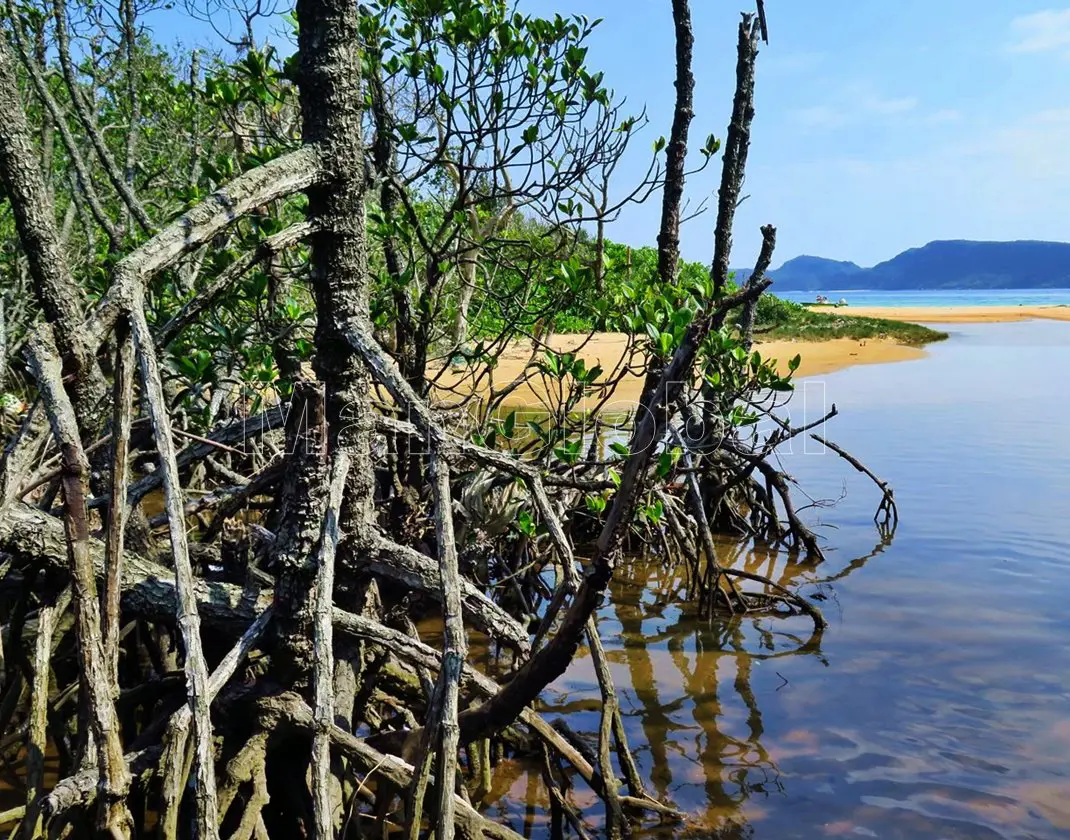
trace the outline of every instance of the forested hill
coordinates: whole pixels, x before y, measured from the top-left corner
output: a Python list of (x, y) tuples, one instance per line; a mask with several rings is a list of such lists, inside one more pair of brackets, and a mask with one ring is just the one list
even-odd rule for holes
[[(908, 250), (887, 261), (870, 268), (863, 268), (851, 262), (842, 262), (811, 256), (799, 256), (769, 274), (775, 279), (774, 291), (797, 290), (817, 291), (839, 289), (1005, 289), (1070, 288), (1070, 243), (1035, 241), (992, 242), (969, 241), (934, 241), (922, 247)], [(740, 280), (747, 272), (737, 272)]]

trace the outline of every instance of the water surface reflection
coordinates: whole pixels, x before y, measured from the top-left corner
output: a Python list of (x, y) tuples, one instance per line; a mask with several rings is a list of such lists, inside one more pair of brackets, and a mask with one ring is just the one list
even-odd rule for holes
[[(818, 600), (832, 626), (817, 645), (806, 618), (700, 623), (682, 603), (683, 574), (654, 561), (634, 561), (621, 570), (599, 619), (637, 760), (652, 789), (690, 814), (689, 833), (697, 837), (1070, 838), (1070, 623), (1064, 601), (1070, 585), (1067, 514), (1070, 509), (1070, 396), (1059, 376), (1070, 363), (1070, 324), (1045, 322), (997, 325), (963, 325), (924, 361), (848, 370), (807, 386), (808, 399), (838, 403), (841, 413), (829, 434), (894, 484), (902, 520), (894, 540), (881, 539), (872, 524), (873, 488), (833, 455), (799, 451), (784, 458), (785, 467), (818, 499), (843, 499), (832, 508), (813, 507), (808, 513), (833, 549), (820, 567), (796, 565), (751, 546), (733, 558), (738, 566), (766, 574)], [(587, 734), (597, 731), (597, 684), (588, 659), (582, 658), (545, 694), (546, 713)], [(523, 820), (527, 805), (545, 797), (537, 777), (517, 766), (511, 781), (498, 788), (497, 813), (529, 836), (546, 836), (546, 828)], [(648, 837), (678, 836), (680, 830), (653, 825)]]

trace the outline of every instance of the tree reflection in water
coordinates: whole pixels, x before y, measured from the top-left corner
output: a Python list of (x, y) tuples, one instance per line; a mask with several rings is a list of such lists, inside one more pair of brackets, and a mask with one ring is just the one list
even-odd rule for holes
[[(760, 815), (762, 798), (787, 794), (777, 763), (764, 744), (763, 714), (752, 686), (756, 668), (789, 657), (813, 657), (824, 663), (819, 637), (807, 618), (750, 617), (733, 620), (701, 620), (682, 600), (687, 574), (655, 557), (632, 559), (620, 565), (611, 588), (611, 602), (600, 612), (600, 630), (616, 680), (633, 750), (652, 793), (662, 800), (673, 802), (687, 814), (686, 824), (648, 824), (644, 837), (752, 837), (751, 820)], [(719, 543), (721, 565), (767, 576), (779, 584), (823, 601), (827, 609), (836, 596), (833, 584), (857, 570), (891, 544), (892, 533), (885, 533), (871, 552), (826, 575), (825, 566), (794, 562), (790, 556), (753, 544)], [(545, 700), (544, 713), (550, 719), (563, 716), (573, 729), (591, 738), (597, 727), (598, 691), (586, 652)], [(547, 837), (549, 826), (532, 824), (533, 804), (547, 802), (537, 767), (521, 769), (494, 792), (501, 815), (530, 837)], [(572, 793), (580, 804), (590, 805), (581, 784)], [(524, 810), (528, 815), (521, 826), (514, 823)]]

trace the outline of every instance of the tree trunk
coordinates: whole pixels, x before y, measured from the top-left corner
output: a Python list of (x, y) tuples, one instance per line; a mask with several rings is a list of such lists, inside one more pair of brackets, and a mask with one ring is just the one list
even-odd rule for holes
[(744, 15), (738, 30), (736, 90), (733, 105), (733, 111), (726, 138), (715, 233), (714, 256), (711, 271), (716, 296), (721, 296), (727, 283), (732, 243), (732, 228), (745, 172), (750, 140), (750, 129), (754, 114), (755, 61), (757, 54), (759, 25), (751, 15)]
[(106, 389), (91, 350), (83, 339), (83, 292), (71, 275), (56, 226), (51, 194), (43, 178), (23, 107), (18, 95), (19, 88), (12, 55), (6, 39), (0, 39), (0, 175), (12, 208), (22, 247), (26, 255), (37, 298), (47, 320), (53, 325), (65, 376), (73, 376), (72, 395), (81, 429), (87, 428), (91, 418), (102, 416)]
[(369, 289), (364, 201), (365, 189), (362, 138), (361, 40), (357, 5), (347, 0), (300, 0), (297, 6), (301, 63), (299, 77), (304, 142), (318, 146), (326, 169), (333, 175), (329, 181), (308, 188), (309, 221), (318, 227), (312, 238), (311, 278), (317, 306), (315, 371), (326, 386), (326, 412), (330, 450), (345, 446), (351, 462), (342, 530), (352, 535), (374, 522), (373, 492), (374, 484), (370, 450), (370, 434), (373, 423), (368, 374), (345, 338), (345, 324), (366, 324), (369, 319)]

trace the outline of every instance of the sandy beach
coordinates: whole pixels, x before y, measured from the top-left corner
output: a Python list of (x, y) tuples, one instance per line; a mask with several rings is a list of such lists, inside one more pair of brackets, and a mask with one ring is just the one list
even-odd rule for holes
[[(878, 339), (860, 340), (842, 338), (823, 341), (773, 341), (755, 344), (755, 348), (764, 358), (777, 360), (780, 372), (787, 373), (789, 360), (798, 354), (802, 361), (795, 377), (822, 375), (856, 365), (889, 363), (923, 358), (926, 354), (924, 349), (900, 344), (892, 340)], [(617, 333), (600, 333), (593, 336), (579, 335), (555, 335), (548, 342), (558, 352), (577, 352), (589, 368), (600, 365), (609, 377), (627, 351), (628, 335)], [(520, 375), (531, 359), (531, 347), (527, 341), (510, 347), (501, 357), (493, 373), (493, 387), (499, 389)], [(509, 395), (504, 404), (515, 406), (533, 406), (542, 404), (553, 383), (545, 380), (537, 371), (530, 371), (528, 381)], [(617, 404), (632, 404), (640, 398), (643, 382), (641, 376), (625, 374), (614, 389), (612, 403), (606, 405), (611, 409)], [(470, 383), (461, 383), (465, 377), (455, 371), (446, 371), (439, 385), (456, 388), (456, 393), (439, 390), (440, 399), (447, 402), (471, 392)], [(489, 381), (484, 377), (479, 386), (481, 391), (488, 391)]]
[[(827, 374), (857, 365), (880, 364), (921, 359), (927, 354), (923, 348), (901, 344), (892, 339), (856, 339), (841, 338), (822, 341), (772, 341), (756, 343), (755, 347), (764, 357), (777, 360), (779, 370), (786, 373), (788, 361), (797, 354), (803, 358), (796, 377), (809, 377)], [(1070, 305), (1024, 306), (872, 307), (815, 308), (847, 316), (872, 317), (907, 322), (934, 324), (1015, 322), (1036, 319), (1070, 321)], [(577, 352), (590, 368), (599, 364), (609, 377), (628, 349), (628, 336), (618, 333), (600, 333), (593, 335), (555, 335), (548, 342), (558, 352)], [(501, 357), (493, 375), (492, 385), (499, 389), (520, 375), (531, 360), (531, 344), (523, 342), (510, 347)], [(553, 383), (532, 370), (529, 381), (511, 393), (504, 403), (515, 406), (541, 405)], [(639, 399), (643, 383), (640, 375), (625, 374), (614, 390), (612, 403), (630, 404)], [(470, 383), (461, 384), (465, 377), (455, 371), (446, 371), (439, 384), (457, 389), (453, 394), (440, 390), (440, 397), (447, 402), (471, 391)], [(490, 388), (491, 381), (483, 377), (478, 390), (485, 392)]]
[(962, 306), (940, 307), (856, 307), (852, 306), (837, 308), (814, 307), (815, 311), (828, 312), (840, 315), (882, 318), (899, 321), (932, 324), (957, 323), (994, 323), (1041, 319), (1070, 321), (1070, 306), (1053, 305), (1049, 306)]

